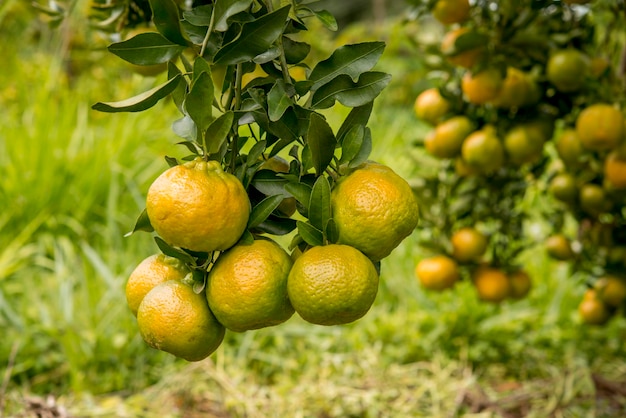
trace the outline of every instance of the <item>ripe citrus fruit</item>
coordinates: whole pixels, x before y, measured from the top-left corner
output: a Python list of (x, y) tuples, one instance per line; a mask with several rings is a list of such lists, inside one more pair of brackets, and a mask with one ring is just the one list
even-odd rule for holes
[(438, 0), (435, 5), (432, 11), (433, 17), (443, 24), (461, 23), (469, 18), (470, 6), (468, 0)]
[(321, 325), (338, 325), (353, 322), (366, 314), (375, 300), (379, 280), (377, 272), (373, 264), (366, 256), (356, 249), (346, 245), (332, 244), (330, 245), (313, 247), (302, 254), (294, 263), (289, 275), (287, 288), (290, 301), (298, 314), (305, 320), (311, 323)]
[(466, 138), (462, 146), (462, 156), (464, 161), (472, 168), (482, 173), (490, 173), (496, 171), (503, 165), (504, 159), (504, 149), (501, 142), (496, 135), (495, 129), (489, 126), (477, 131), (475, 131)]
[[(290, 168), (289, 164), (286, 160), (281, 157), (277, 156), (273, 156), (262, 163), (259, 169), (265, 169), (273, 171), (277, 173), (288, 173)], [(285, 197), (278, 207), (277, 210), (287, 217), (291, 217), (295, 213), (296, 209), (296, 199), (293, 197)]]
[(592, 325), (604, 325), (610, 318), (610, 313), (605, 304), (600, 299), (597, 294), (593, 289), (588, 289), (578, 307), (578, 311), (581, 318), (584, 323)]
[(414, 110), (417, 117), (431, 124), (436, 124), (451, 110), (450, 102), (441, 95), (439, 89), (435, 88), (431, 88), (424, 91), (418, 95), (414, 104)]
[(575, 130), (573, 129), (565, 129), (561, 134), (556, 142), (556, 149), (560, 158), (567, 167), (578, 167), (581, 163), (581, 158), (585, 151)]
[(456, 53), (456, 40), (462, 35), (469, 32), (469, 28), (462, 27), (451, 30), (444, 35), (441, 44), (441, 50), (451, 64), (469, 69), (473, 67), (478, 61), (482, 53), (480, 48), (471, 49)]
[(549, 186), (549, 190), (555, 198), (559, 200), (567, 203), (571, 203), (575, 202), (578, 196), (579, 192), (578, 188), (577, 188), (575, 179), (572, 174), (568, 173), (562, 173), (555, 176), (551, 181)]
[(549, 256), (557, 260), (565, 261), (570, 259), (574, 257), (574, 253), (571, 246), (569, 239), (562, 234), (554, 234), (547, 238), (545, 242), (545, 247), (547, 252)]
[(532, 286), (532, 282), (530, 277), (526, 271), (522, 270), (518, 270), (509, 275), (510, 287), (510, 297), (516, 299), (520, 299), (525, 297), (530, 291)]
[(465, 262), (476, 261), (483, 256), (487, 248), (487, 239), (484, 234), (474, 228), (466, 227), (458, 230), (451, 236), (451, 242), (453, 249), (453, 257), (460, 262)]
[(511, 285), (507, 276), (504, 272), (499, 269), (493, 267), (481, 266), (475, 270), (472, 276), (474, 285), (481, 300), (489, 302), (498, 303), (507, 298), (511, 292)]
[(580, 112), (576, 121), (576, 131), (583, 147), (590, 150), (598, 151), (614, 149), (623, 141), (625, 133), (624, 121), (622, 113), (612, 105), (604, 103), (597, 103), (587, 107)]
[(251, 244), (238, 244), (219, 256), (218, 260), (210, 271), (206, 291), (209, 306), (217, 319), (228, 329), (239, 332), (276, 325), (288, 320), (294, 312), (287, 295), (287, 280), (292, 263), (290, 256), (276, 242), (266, 239), (257, 239)]
[(514, 165), (519, 166), (528, 163), (534, 162), (540, 158), (543, 152), (544, 140), (543, 136), (539, 134), (525, 125), (516, 125), (507, 132), (504, 138), (504, 148), (509, 159)]
[(250, 210), (250, 204), (246, 191), (236, 177), (223, 171), (219, 163), (215, 161), (205, 162), (201, 158), (181, 165), (174, 166), (164, 172), (153, 182), (148, 191), (146, 202), (147, 214), (155, 230), (167, 243), (194, 251), (205, 251), (226, 250), (237, 242), (246, 228)]
[(601, 278), (595, 283), (594, 288), (600, 300), (610, 307), (617, 308), (624, 304), (626, 301), (626, 282), (621, 278), (610, 275)]
[(453, 259), (443, 255), (439, 255), (421, 260), (417, 265), (415, 271), (416, 276), (423, 287), (430, 290), (436, 290), (438, 291), (453, 287), (456, 282), (460, 279), (460, 276), (457, 264)]
[(562, 234), (555, 234), (550, 236), (546, 240), (545, 245), (548, 255), (554, 259), (563, 261), (571, 259), (574, 255), (574, 251), (572, 250), (572, 246), (566, 236)]
[(402, 240), (412, 233), (417, 224), (419, 217), (417, 201), (408, 183), (387, 166), (372, 162), (366, 162), (338, 180), (331, 193), (331, 201), (332, 211), (339, 235), (338, 243), (353, 246), (375, 261), (379, 261), (390, 254), (392, 250), (398, 246)]
[(495, 68), (488, 68), (475, 74), (468, 72), (464, 75), (461, 81), (461, 89), (467, 101), (474, 104), (485, 104), (497, 98), (502, 88), (503, 83), (503, 79), (499, 70)]
[(430, 142), (427, 150), (433, 155), (439, 158), (452, 158), (460, 155), (462, 146), (465, 139), (474, 129), (474, 125), (470, 119), (464, 116), (455, 116), (443, 122), (442, 122), (435, 127), (433, 135), (428, 138)]
[(540, 97), (540, 92), (535, 82), (531, 79), (529, 75), (518, 69), (513, 67), (508, 67), (506, 71), (506, 75), (503, 81), (502, 87), (496, 98), (493, 100), (493, 104), (499, 107), (506, 108), (514, 108), (526, 106), (536, 103)]
[(604, 162), (604, 173), (605, 179), (612, 188), (621, 190), (626, 188), (626, 159), (621, 158), (617, 152), (613, 151), (606, 158)]
[(155, 254), (144, 259), (133, 271), (129, 277), (125, 288), (125, 292), (128, 306), (136, 317), (138, 308), (145, 295), (157, 285), (170, 280), (182, 280), (189, 272), (188, 268), (180, 260), (161, 254)]
[(161, 284), (152, 289), (144, 298), (139, 306), (137, 317), (139, 331), (146, 343), (152, 347), (169, 353), (189, 361), (198, 361), (207, 357), (217, 349), (223, 340), (225, 329), (216, 319), (211, 312), (204, 294), (196, 294), (191, 285), (183, 281), (176, 281), (172, 280)]
[(549, 58), (546, 69), (547, 73), (547, 78), (560, 92), (573, 92), (579, 90), (585, 82), (585, 78), (590, 70), (590, 62), (587, 56), (577, 49), (569, 48), (556, 51)]

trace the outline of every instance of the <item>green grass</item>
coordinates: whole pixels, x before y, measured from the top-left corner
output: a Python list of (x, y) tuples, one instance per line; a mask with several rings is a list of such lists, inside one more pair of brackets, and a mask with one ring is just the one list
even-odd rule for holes
[[(0, 414), (34, 413), (35, 396), (51, 395), (75, 416), (157, 417), (198, 416), (440, 417), (467, 416), (620, 416), (626, 413), (626, 396), (606, 395), (593, 384), (594, 376), (623, 383), (626, 379), (626, 321), (618, 318), (602, 329), (580, 325), (575, 309), (584, 287), (569, 276), (565, 266), (549, 261), (538, 247), (524, 255), (523, 262), (536, 283), (529, 299), (495, 306), (478, 302), (471, 286), (466, 281), (448, 293), (434, 294), (421, 290), (414, 276), (414, 264), (427, 253), (417, 245), (417, 236), (409, 237), (382, 265), (381, 285), (375, 305), (363, 319), (343, 327), (321, 327), (307, 324), (296, 316), (280, 326), (240, 334), (228, 333), (225, 342), (210, 359), (191, 365), (146, 347), (138, 335), (135, 319), (125, 306), (123, 289), (127, 276), (137, 263), (157, 249), (147, 233), (124, 238), (142, 207), (147, 186), (166, 166), (162, 156), (182, 152), (168, 126), (177, 115), (169, 102), (142, 114), (99, 115), (88, 107), (96, 101), (130, 96), (153, 82), (119, 71), (116, 61), (98, 55), (99, 66), (86, 67), (83, 74), (69, 79), (62, 66), (45, 52), (57, 47), (53, 38), (27, 50), (9, 50), (7, 66), (0, 76), (0, 189), (0, 327), (0, 376), (8, 376), (0, 386)], [(411, 145), (424, 129), (413, 118), (410, 102), (383, 95), (371, 120), (374, 142), (372, 158), (389, 165), (411, 181), (429, 164)], [(396, 72), (391, 92), (400, 90), (404, 74)], [(341, 120), (341, 112), (328, 116), (335, 127)], [(541, 204), (542, 196), (532, 194), (529, 205)]]

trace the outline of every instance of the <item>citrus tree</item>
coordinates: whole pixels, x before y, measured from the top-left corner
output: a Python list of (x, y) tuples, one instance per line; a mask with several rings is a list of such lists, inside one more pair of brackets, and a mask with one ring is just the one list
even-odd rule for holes
[[(418, 206), (409, 184), (388, 167), (368, 160), (373, 140), (368, 124), (374, 100), (390, 81), (390, 75), (374, 69), (386, 45), (381, 41), (343, 45), (319, 60), (309, 57), (311, 47), (300, 37), (314, 18), (333, 31), (338, 27), (330, 12), (315, 9), (314, 1), (237, 0), (193, 1), (155, 0), (94, 0), (90, 6), (92, 23), (112, 40), (107, 50), (131, 64), (140, 74), (158, 75), (153, 88), (121, 101), (100, 101), (92, 109), (107, 113), (147, 111), (165, 98), (181, 112), (164, 137), (178, 136), (177, 145), (186, 151), (183, 158), (165, 157), (170, 167), (154, 180), (146, 193), (146, 206), (128, 236), (140, 230), (153, 233), (160, 252), (140, 262), (125, 286), (128, 306), (137, 317), (140, 334), (149, 345), (193, 362), (207, 357), (221, 344), (226, 329), (238, 332), (280, 324), (296, 313), (313, 324), (336, 325), (353, 322), (367, 313), (377, 294), (380, 263), (418, 224)], [(333, 129), (325, 115), (336, 106), (349, 109), (341, 125)], [(63, 15), (65, 5), (57, 2), (47, 13)], [(291, 236), (289, 246), (278, 245), (277, 236)]]
[[(572, 260), (573, 271), (591, 288), (580, 307), (583, 320), (596, 323), (604, 322), (625, 301), (624, 262), (620, 232), (624, 224), (623, 144), (625, 140), (623, 107), (625, 103), (624, 53), (625, 35), (617, 28), (625, 23), (624, 2), (522, 1), (498, 1), (437, 0), (410, 2), (418, 19), (434, 18), (443, 26), (445, 34), (436, 44), (418, 46), (422, 53), (432, 57), (431, 87), (422, 92), (415, 101), (415, 116), (433, 127), (421, 143), (427, 153), (440, 161), (423, 184), (421, 195), (430, 202), (424, 204), (423, 244), (438, 254), (420, 262), (415, 271), (425, 288), (438, 289), (449, 288), (461, 277), (471, 277), (480, 299), (497, 303), (508, 296), (523, 297), (530, 289), (532, 281), (516, 260), (520, 253), (534, 244), (525, 233), (525, 220), (539, 212), (522, 204), (528, 190), (549, 191), (553, 198), (550, 210), (541, 213), (554, 229), (554, 235), (545, 240), (547, 252), (558, 260)], [(577, 225), (576, 246), (567, 237), (569, 219)]]

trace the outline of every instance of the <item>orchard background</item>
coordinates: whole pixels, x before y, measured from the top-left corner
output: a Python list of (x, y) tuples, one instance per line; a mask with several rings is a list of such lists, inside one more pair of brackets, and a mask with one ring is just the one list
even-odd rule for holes
[[(191, 364), (147, 347), (136, 331), (136, 321), (124, 303), (124, 283), (139, 260), (159, 250), (148, 233), (124, 238), (144, 206), (147, 187), (167, 166), (164, 155), (182, 158), (187, 154), (171, 131), (171, 123), (178, 118), (175, 106), (165, 100), (146, 112), (109, 115), (91, 110), (93, 103), (129, 97), (165, 81), (165, 74), (145, 77), (104, 49), (112, 40), (91, 26), (89, 1), (31, 4), (9, 0), (0, 5), (0, 25), (5, 62), (0, 78), (0, 210), (0, 323), (4, 337), (0, 342), (0, 416), (483, 416), (620, 416), (626, 414), (626, 324), (621, 312), (601, 327), (583, 324), (577, 309), (585, 293), (607, 265), (609, 244), (577, 242), (573, 264), (548, 257), (543, 244), (556, 230), (575, 240), (579, 235), (580, 213), (554, 198), (551, 183), (557, 174), (585, 171), (565, 169), (553, 140), (547, 140), (534, 165), (511, 170), (534, 175), (507, 184), (524, 184), (524, 192), (497, 199), (501, 191), (487, 176), (475, 186), (504, 205), (495, 222), (487, 222), (487, 212), (461, 216), (463, 201), (448, 186), (455, 167), (434, 157), (422, 145), (433, 125), (417, 118), (413, 108), (416, 96), (430, 87), (446, 87), (455, 112), (471, 115), (476, 123), (499, 120), (454, 98), (454, 85), (464, 71), (447, 64), (438, 46), (451, 25), (443, 25), (430, 14), (434, 2), (325, 2), (315, 5), (316, 10), (327, 8), (337, 17), (338, 31), (332, 32), (318, 22), (302, 36), (313, 46), (309, 56), (320, 61), (341, 45), (383, 40), (387, 45), (376, 69), (393, 75), (390, 83), (376, 99), (369, 123), (373, 145), (370, 158), (390, 166), (414, 186), (423, 217), (414, 234), (382, 261), (379, 292), (372, 308), (362, 319), (344, 326), (315, 327), (295, 316), (283, 325), (244, 333), (227, 333), (225, 343), (208, 360)], [(425, 291), (415, 277), (416, 263), (437, 253), (450, 251), (446, 236), (460, 219), (460, 225), (480, 226), (514, 251), (506, 260), (525, 269), (534, 285), (526, 298), (494, 304), (481, 301), (467, 276), (446, 292)], [(531, 38), (540, 52), (572, 44), (608, 60), (609, 71), (619, 76), (620, 54), (624, 47), (624, 2), (596, 0), (589, 6), (571, 6), (555, 2), (528, 2), (563, 10), (560, 37)], [(624, 81), (614, 81), (608, 93), (601, 82), (592, 82), (583, 95), (547, 93), (549, 86), (540, 64), (534, 73), (543, 90), (542, 103), (557, 104), (561, 121), (554, 124), (555, 139), (587, 104), (607, 99), (624, 109)], [(324, 114), (336, 132), (348, 111), (339, 105)], [(494, 48), (481, 66), (507, 67), (502, 51)], [(498, 31), (485, 11), (482, 29)], [(590, 19), (573, 27), (570, 13)], [(486, 39), (466, 37), (466, 49)], [(583, 163), (606, 158), (602, 153), (582, 159)], [(584, 24), (603, 29), (585, 35)], [(520, 8), (532, 16), (530, 4)]]

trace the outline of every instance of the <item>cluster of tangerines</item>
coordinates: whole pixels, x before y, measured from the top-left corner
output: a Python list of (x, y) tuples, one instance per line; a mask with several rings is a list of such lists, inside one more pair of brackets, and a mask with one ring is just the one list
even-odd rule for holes
[[(226, 329), (239, 332), (277, 325), (286, 321), (296, 312), (307, 322), (322, 325), (347, 324), (360, 318), (368, 312), (377, 294), (379, 273), (375, 263), (386, 257), (415, 228), (418, 221), (417, 202), (408, 183), (387, 166), (369, 161), (334, 178), (330, 203), (338, 234), (338, 240), (316, 246), (296, 247), (291, 254), (270, 237), (248, 233), (251, 205), (248, 192), (237, 177), (225, 171), (220, 163), (199, 158), (169, 168), (152, 183), (146, 196), (146, 211), (152, 226), (164, 242), (188, 256), (171, 257), (164, 254), (153, 255), (141, 262), (129, 277), (126, 287), (127, 304), (137, 318), (140, 334), (148, 345), (193, 362), (204, 359), (218, 348), (223, 340)], [(258, 170), (280, 166), (275, 160), (269, 159), (255, 164)], [(293, 208), (293, 198), (287, 197), (282, 202)]]
[[(481, 177), (496, 178), (504, 170), (517, 170), (522, 173), (533, 172), (529, 179), (535, 180), (546, 165), (545, 145), (552, 138), (556, 120), (562, 119), (565, 126), (570, 120), (573, 126), (560, 129), (555, 144), (560, 161), (556, 166), (563, 168), (552, 179), (549, 187), (553, 195), (564, 203), (580, 224), (583, 236), (592, 236), (598, 232), (585, 234), (584, 230), (612, 229), (624, 224), (622, 209), (626, 200), (626, 132), (624, 116), (618, 107), (584, 92), (590, 81), (600, 84), (610, 71), (608, 59), (590, 57), (573, 45), (552, 48), (544, 62), (519, 60), (522, 67), (518, 68), (502, 56), (494, 57), (487, 38), (472, 23), (472, 7), (467, 0), (437, 0), (431, 10), (432, 16), (448, 28), (440, 44), (441, 55), (452, 66), (455, 77), (444, 79), (440, 87), (426, 89), (416, 99), (414, 109), (417, 117), (433, 126), (423, 141), (427, 152), (440, 159), (452, 160), (457, 178)], [(439, 290), (451, 287), (461, 276), (459, 266), (467, 265), (479, 295), (483, 300), (500, 301), (508, 296), (523, 297), (530, 288), (530, 279), (526, 273), (504, 263), (504, 268), (490, 267), (483, 259), (489, 241), (477, 228), (458, 228), (448, 239), (448, 253), (420, 261), (415, 272), (424, 287)], [(613, 256), (612, 274), (604, 274), (592, 281), (579, 310), (584, 322), (603, 324), (626, 300), (626, 282), (623, 274), (626, 258), (626, 252), (622, 251), (622, 256)], [(560, 260), (573, 259), (578, 255), (562, 233), (547, 239), (548, 254)], [(572, 106), (566, 111), (547, 104), (556, 96)], [(586, 239), (581, 242), (595, 252), (602, 245), (597, 239)], [(563, 1), (567, 4), (588, 3), (584, 1)], [(581, 107), (573, 107), (573, 103), (590, 103)]]

